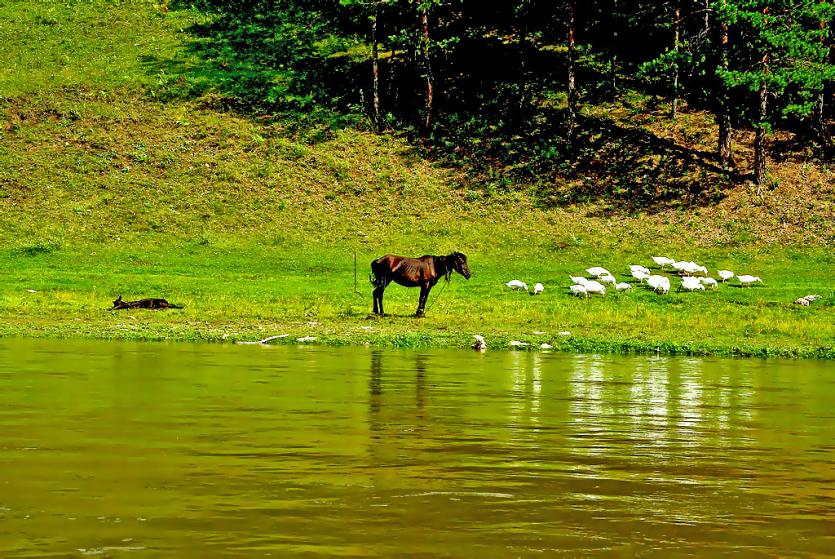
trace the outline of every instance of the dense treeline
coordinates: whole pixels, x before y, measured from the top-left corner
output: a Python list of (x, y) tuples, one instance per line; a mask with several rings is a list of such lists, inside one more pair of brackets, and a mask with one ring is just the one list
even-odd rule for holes
[[(463, 134), (475, 139), (488, 134), (528, 138), (528, 148), (557, 161), (573, 153), (584, 128), (582, 105), (617, 97), (624, 89), (645, 91), (667, 99), (671, 118), (677, 117), (681, 101), (712, 112), (719, 132), (714, 159), (723, 169), (733, 169), (732, 131), (736, 126), (756, 130), (754, 176), (760, 186), (767, 181), (765, 138), (775, 128), (789, 129), (824, 157), (831, 157), (832, 82), (835, 76), (832, 40), (835, 3), (818, 0), (671, 0), (662, 3), (633, 0), (542, 1), (538, 0), (202, 0), (198, 6), (215, 16), (198, 30), (200, 52), (214, 65), (213, 78), (243, 104), (309, 113), (323, 108), (349, 115), (362, 115), (377, 127), (405, 128), (450, 145), (460, 145)], [(537, 146), (534, 137), (547, 128), (559, 141)]]

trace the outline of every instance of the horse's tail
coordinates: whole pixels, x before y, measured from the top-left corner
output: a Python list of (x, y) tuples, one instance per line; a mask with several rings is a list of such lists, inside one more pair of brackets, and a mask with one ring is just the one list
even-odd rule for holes
[(376, 267), (377, 261), (375, 260), (371, 262), (371, 273), (369, 276), (369, 280), (371, 284), (375, 287), (379, 287), (384, 286), (384, 279), (380, 277), (377, 273)]

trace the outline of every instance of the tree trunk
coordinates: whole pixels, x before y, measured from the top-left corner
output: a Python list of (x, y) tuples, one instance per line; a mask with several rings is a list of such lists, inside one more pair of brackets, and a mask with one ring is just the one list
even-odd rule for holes
[(430, 43), (429, 26), (428, 9), (422, 9), (420, 15), (422, 31), (422, 45), (423, 69), (426, 86), (423, 126), (425, 132), (429, 130), (431, 124), (433, 101), (434, 95), (430, 61)]
[[(723, 79), (719, 79), (718, 104), (718, 112), (717, 116), (718, 124), (718, 153), (721, 166), (725, 171), (729, 169), (733, 166), (732, 153), (732, 125), (730, 113), (730, 101), (728, 89)], [(724, 71), (728, 71), (729, 67), (729, 34), (727, 25), (724, 21), (719, 24), (720, 36), (720, 66)]]
[(618, 0), (613, 0), (612, 20), (613, 38), (612, 53), (610, 65), (610, 82), (611, 92), (614, 98), (617, 94), (617, 81), (618, 59), (617, 55), (618, 49), (618, 33), (616, 21), (618, 6)]
[(567, 133), (570, 144), (573, 143), (573, 139), (576, 122), (576, 107), (577, 99), (575, 79), (575, 59), (576, 55), (575, 42), (575, 21), (574, 0), (567, 0), (567, 7), (568, 31), (568, 53), (567, 76), (568, 117), (567, 128)]
[(832, 141), (829, 135), (828, 128), (825, 121), (825, 86), (819, 93), (817, 98), (813, 116), (814, 120), (813, 124), (821, 152), (825, 156), (830, 152)]
[(521, 118), (524, 113), (528, 100), (528, 72), (527, 68), (528, 64), (528, 50), (527, 46), (528, 40), (529, 10), (529, 0), (523, 1), (520, 10), (520, 20), (519, 25), (521, 30), (518, 43), (519, 66), (520, 70), (519, 77), (519, 91), (518, 116)]
[[(824, 83), (818, 96), (813, 114), (813, 125), (815, 134), (820, 147), (820, 151), (824, 158), (828, 157), (831, 151), (832, 143), (825, 120), (825, 104), (827, 84)], [(821, 33), (820, 40), (822, 46), (826, 47), (826, 21), (822, 19), (819, 23), (819, 29)], [(826, 60), (832, 57), (831, 46)], [(823, 3), (827, 0), (820, 0)]]
[[(767, 103), (768, 87), (764, 78), (759, 87), (759, 121), (756, 127), (755, 140), (755, 159), (754, 163), (755, 171), (755, 180), (758, 196), (762, 193), (762, 187), (766, 181), (766, 163), (765, 146), (767, 111)], [(764, 56), (764, 61), (768, 60)]]
[(373, 85), (373, 113), (372, 117), (375, 129), (379, 130), (381, 126), (380, 109), (379, 84), (379, 58), (377, 34), (378, 14), (378, 8), (375, 4), (372, 22), (372, 63)]
[[(673, 64), (673, 88), (671, 112), (671, 117), (674, 121), (677, 117), (678, 106), (679, 72), (679, 68), (677, 55), (676, 58)], [(674, 41), (673, 50), (678, 55), (680, 38), (680, 23), (681, 13), (680, 6), (677, 2), (674, 9)]]
[[(755, 140), (755, 159), (754, 163), (755, 171), (755, 182), (757, 186), (757, 194), (762, 196), (762, 187), (766, 181), (766, 162), (765, 143), (767, 120), (767, 107), (768, 85), (767, 79), (769, 70), (769, 55), (767, 51), (762, 53), (759, 67), (761, 76), (761, 81), (759, 87), (759, 110), (758, 112), (759, 120), (756, 127)], [(765, 7), (762, 12), (764, 15), (768, 13), (769, 8)]]
[(710, 11), (710, 0), (704, 0), (704, 15), (703, 13), (705, 41), (709, 38), (710, 31), (710, 17), (709, 19)]

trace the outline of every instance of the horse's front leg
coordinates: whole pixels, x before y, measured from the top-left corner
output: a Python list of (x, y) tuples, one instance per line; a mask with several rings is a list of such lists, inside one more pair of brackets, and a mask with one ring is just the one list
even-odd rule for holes
[(374, 289), (373, 293), (374, 303), (374, 313), (380, 315), (380, 316), (384, 315), (383, 304), (383, 299), (384, 293), (386, 286), (382, 285)]
[(418, 308), (416, 314), (417, 317), (421, 317), (425, 315), (425, 305), (428, 298), (428, 295), (431, 289), (431, 285), (427, 284), (424, 284), (419, 287), (421, 287), (421, 291), (419, 299), (419, 303)]

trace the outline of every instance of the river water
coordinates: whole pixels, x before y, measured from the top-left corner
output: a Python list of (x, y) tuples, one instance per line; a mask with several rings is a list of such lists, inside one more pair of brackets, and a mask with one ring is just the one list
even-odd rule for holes
[(835, 362), (608, 356), (517, 352), (416, 352), (362, 349), (18, 340), (0, 340), (0, 557), (129, 557), (133, 558), (316, 557), (822, 557), (835, 553)]

